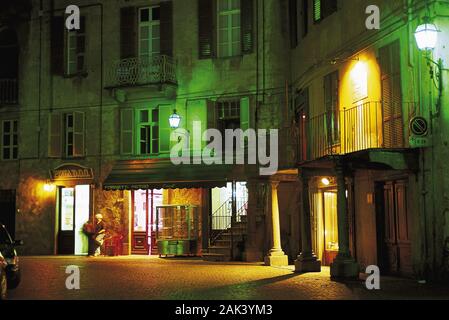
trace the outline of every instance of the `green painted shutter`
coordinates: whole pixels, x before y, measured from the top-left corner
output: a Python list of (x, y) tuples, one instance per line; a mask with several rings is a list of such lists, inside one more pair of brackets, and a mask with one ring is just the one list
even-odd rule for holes
[(73, 156), (76, 157), (83, 157), (85, 154), (85, 116), (84, 112), (74, 112), (73, 116), (74, 126)]
[(159, 105), (159, 145), (160, 153), (169, 153), (171, 146), (170, 138), (172, 130), (170, 127), (169, 120), (170, 115), (173, 113), (173, 105)]
[(250, 126), (250, 101), (249, 97), (245, 97), (240, 100), (240, 126), (243, 131), (249, 130)]
[(253, 28), (253, 0), (241, 0), (241, 34), (242, 54), (249, 54), (253, 52), (254, 41)]
[(120, 134), (120, 149), (122, 155), (130, 155), (134, 154), (134, 114), (133, 109), (122, 109), (120, 117), (121, 123), (120, 122), (121, 127)]
[(49, 125), (48, 142), (49, 140), (48, 147), (48, 157), (53, 158), (57, 158), (61, 157), (62, 151), (62, 118), (60, 113), (49, 113)]
[(321, 20), (322, 18), (322, 10), (321, 5), (322, 0), (312, 0), (314, 1), (313, 5), (314, 21), (316, 22)]

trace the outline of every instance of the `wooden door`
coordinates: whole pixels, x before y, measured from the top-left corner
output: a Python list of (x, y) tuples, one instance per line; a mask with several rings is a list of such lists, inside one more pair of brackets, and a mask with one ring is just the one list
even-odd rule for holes
[(381, 244), (379, 250), (382, 254), (380, 267), (384, 269), (384, 274), (392, 274), (408, 276), (412, 274), (411, 254), (410, 228), (410, 224), (407, 205), (407, 181), (398, 181), (396, 182), (389, 182), (384, 185), (383, 207), (384, 221), (384, 244)]

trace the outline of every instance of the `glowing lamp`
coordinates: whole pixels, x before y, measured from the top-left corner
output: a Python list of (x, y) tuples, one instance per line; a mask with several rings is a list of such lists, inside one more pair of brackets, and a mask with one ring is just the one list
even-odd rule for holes
[(55, 186), (51, 183), (47, 181), (48, 182), (44, 184), (44, 188), (43, 186), (45, 192), (53, 192), (55, 188)]
[(176, 110), (174, 110), (174, 112), (169, 118), (169, 123), (171, 128), (174, 129), (178, 129), (181, 121), (181, 117), (176, 113)]
[(436, 47), (438, 39), (438, 32), (439, 32), (437, 28), (434, 24), (429, 22), (429, 18), (424, 18), (424, 24), (419, 25), (414, 33), (417, 45), (420, 50), (432, 50)]
[(328, 186), (330, 185), (330, 180), (327, 178), (323, 178), (321, 181), (323, 185)]

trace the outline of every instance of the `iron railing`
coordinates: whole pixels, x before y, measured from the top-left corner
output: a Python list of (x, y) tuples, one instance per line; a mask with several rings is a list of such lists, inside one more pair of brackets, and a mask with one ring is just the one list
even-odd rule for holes
[(247, 216), (247, 212), (248, 202), (241, 202), (237, 200), (238, 209), (234, 218), (232, 211), (232, 200), (230, 199), (223, 204), (220, 208), (213, 213), (210, 220), (210, 224), (212, 231), (210, 239), (210, 245), (214, 245), (221, 235), (229, 231), (231, 232), (231, 243), (233, 243), (233, 229), (239, 230), (239, 233), (244, 233), (245, 230), (241, 229), (246, 227), (244, 222), (243, 216)]
[(300, 161), (309, 161), (321, 158), (325, 156), (347, 154), (364, 150), (380, 148), (390, 149), (395, 148), (405, 148), (409, 145), (405, 138), (408, 137), (408, 120), (416, 113), (416, 107), (415, 103), (407, 103), (393, 106), (387, 105), (383, 102), (368, 102), (353, 107), (344, 109), (338, 112), (325, 113), (306, 119), (300, 119), (299, 129), (298, 152)]
[(170, 83), (175, 84), (177, 83), (176, 72), (176, 64), (173, 58), (166, 55), (156, 55), (148, 59), (135, 58), (123, 59), (115, 62), (109, 73), (109, 82), (110, 86), (117, 87), (136, 86), (154, 84), (163, 84)]
[(17, 79), (0, 79), (0, 104), (17, 104), (18, 102), (18, 84)]

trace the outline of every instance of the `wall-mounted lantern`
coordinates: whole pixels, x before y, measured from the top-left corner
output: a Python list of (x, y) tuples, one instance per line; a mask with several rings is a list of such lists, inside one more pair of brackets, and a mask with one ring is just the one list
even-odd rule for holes
[(181, 119), (182, 118), (178, 115), (176, 110), (174, 110), (174, 112), (169, 118), (169, 123), (171, 128), (174, 129), (178, 129), (180, 125)]

